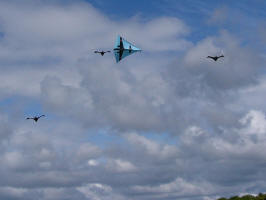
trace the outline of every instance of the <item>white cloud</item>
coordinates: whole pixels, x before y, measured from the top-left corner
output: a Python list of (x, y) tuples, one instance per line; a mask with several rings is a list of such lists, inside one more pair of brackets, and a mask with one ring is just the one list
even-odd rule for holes
[(3, 158), (2, 163), (5, 162), (11, 169), (15, 169), (25, 167), (29, 167), (24, 165), (27, 165), (27, 162), (25, 158), (20, 152), (9, 152), (5, 154)]
[(178, 152), (177, 148), (175, 146), (167, 145), (161, 145), (153, 141), (148, 139), (143, 136), (133, 133), (129, 134), (128, 134), (125, 136), (129, 143), (135, 146), (135, 148), (136, 148), (143, 152), (143, 154), (149, 154), (149, 155), (157, 157), (157, 159), (165, 159), (173, 156), (177, 154)]
[(91, 159), (88, 161), (88, 165), (91, 166), (97, 166), (99, 163), (98, 164), (97, 160)]
[(263, 139), (265, 137), (266, 133), (266, 122), (265, 115), (263, 112), (254, 110), (251, 110), (246, 116), (239, 120), (242, 125), (247, 125), (246, 129), (243, 130), (244, 133), (249, 134), (256, 134), (257, 136), (264, 137), (259, 139)]
[[(191, 30), (182, 20), (172, 17), (160, 17), (144, 21), (137, 17), (120, 21), (111, 20), (87, 3), (79, 1), (63, 4), (50, 1), (0, 2), (0, 26), (4, 36), (0, 38), (1, 99), (18, 95), (16, 103), (21, 104), (19, 97), (26, 97), (28, 102), (40, 100), (43, 111), (48, 113), (47, 117), (38, 123), (32, 123), (21, 118), (24, 110), (13, 113), (5, 110), (0, 116), (0, 177), (0, 185), (9, 186), (0, 190), (0, 198), (11, 197), (23, 199), (92, 199), (96, 200), (115, 199), (139, 199), (143, 200), (180, 198), (191, 199), (198, 195), (205, 199), (225, 193), (229, 194), (254, 188), (258, 188), (265, 191), (265, 155), (261, 149), (265, 149), (265, 134), (266, 128), (264, 95), (264, 79), (259, 70), (264, 61), (254, 50), (242, 44), (240, 39), (224, 30), (217, 36), (207, 36), (195, 44), (186, 39)], [(144, 50), (142, 54), (130, 56), (116, 65), (111, 54), (101, 57), (92, 53), (94, 49), (111, 49), (118, 33)], [(206, 59), (207, 55), (220, 54), (223, 49), (225, 58), (216, 63)], [(144, 132), (157, 133), (160, 141), (146, 137)], [(104, 129), (107, 133), (103, 138), (96, 133)], [(224, 13), (216, 13), (215, 20), (221, 20)], [(110, 135), (117, 134), (118, 140), (107, 140)], [(165, 135), (170, 136), (167, 141), (162, 139)]]
[(94, 184), (90, 184), (80, 187), (78, 187), (77, 190), (84, 194), (87, 198), (94, 200), (101, 200), (114, 199), (121, 200), (123, 199), (120, 195), (116, 194), (114, 194), (112, 188), (109, 186), (97, 183), (92, 183)]
[(133, 172), (137, 170), (137, 167), (133, 165), (133, 164), (128, 161), (126, 161), (119, 159), (115, 159), (113, 160), (108, 160), (107, 165), (107, 169), (115, 172)]
[(7, 187), (0, 187), (0, 192), (1, 196), (6, 196), (6, 198), (22, 198), (24, 194), (29, 190), (21, 188)]
[(97, 157), (101, 155), (101, 149), (100, 149), (96, 146), (92, 144), (88, 143), (85, 143), (81, 145), (78, 150), (77, 153), (78, 158), (83, 159), (89, 159)]
[(162, 184), (157, 186), (135, 186), (131, 189), (137, 193), (149, 193), (153, 194), (153, 198), (157, 199), (170, 198), (181, 198), (185, 196), (192, 196), (194, 195), (201, 196), (206, 193), (211, 193), (213, 189), (214, 188), (210, 185), (205, 183), (192, 183), (188, 182), (181, 178), (178, 178), (172, 182), (166, 184)]

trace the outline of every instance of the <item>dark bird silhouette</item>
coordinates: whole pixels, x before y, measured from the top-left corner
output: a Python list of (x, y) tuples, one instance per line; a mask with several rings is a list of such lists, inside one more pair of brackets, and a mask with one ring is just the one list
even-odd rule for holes
[(41, 117), (45, 117), (45, 115), (40, 115), (42, 116), (29, 117), (26, 118), (26, 120), (31, 119), (35, 121), (36, 123)]
[(215, 61), (216, 61), (220, 58), (225, 56), (223, 55), (219, 56), (207, 56), (207, 58), (211, 58), (212, 59)]
[(109, 53), (111, 51), (94, 51), (94, 53), (98, 53), (102, 55), (102, 57), (105, 53)]

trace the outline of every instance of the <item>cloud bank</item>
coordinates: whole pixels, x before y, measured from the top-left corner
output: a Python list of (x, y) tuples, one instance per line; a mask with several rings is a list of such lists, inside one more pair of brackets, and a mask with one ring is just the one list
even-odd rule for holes
[[(264, 98), (265, 80), (262, 69), (266, 59), (254, 49), (244, 45), (241, 40), (227, 30), (221, 30), (217, 36), (209, 35), (196, 43), (190, 41), (188, 37), (192, 29), (183, 20), (173, 17), (160, 17), (149, 20), (142, 20), (137, 17), (121, 20), (112, 20), (88, 3), (80, 1), (64, 4), (59, 2), (29, 1), (25, 4), (15, 1), (11, 2), (3, 1), (0, 5), (0, 63), (1, 75), (0, 98), (1, 102), (0, 117), (0, 199), (41, 199), (45, 200), (60, 199), (96, 200), (113, 199), (140, 199), (144, 200), (157, 199), (213, 199), (222, 195), (246, 192), (256, 193), (265, 191), (265, 164), (266, 126)], [(135, 54), (116, 64), (111, 54), (101, 57), (92, 53), (96, 49), (110, 49), (118, 33), (144, 50), (142, 54)], [(39, 102), (43, 110), (50, 116), (36, 124), (25, 122), (23, 104), (28, 105), (32, 102)], [(220, 54), (222, 50), (226, 58), (215, 63), (205, 58), (209, 55)], [(212, 21), (221, 20), (223, 16), (218, 9)]]

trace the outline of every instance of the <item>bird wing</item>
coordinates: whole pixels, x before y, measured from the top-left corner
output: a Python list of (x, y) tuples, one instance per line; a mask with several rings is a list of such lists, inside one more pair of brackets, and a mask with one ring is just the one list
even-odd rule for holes
[(45, 115), (42, 115), (37, 118), (45, 117)]
[(94, 53), (101, 53), (98, 51), (94, 51)]

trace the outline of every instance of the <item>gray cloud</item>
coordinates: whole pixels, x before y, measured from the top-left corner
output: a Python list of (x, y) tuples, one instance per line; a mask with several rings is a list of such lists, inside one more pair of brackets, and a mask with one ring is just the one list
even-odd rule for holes
[[(13, 111), (0, 114), (0, 197), (6, 199), (94, 199), (131, 199), (210, 199), (226, 194), (230, 195), (242, 192), (258, 192), (265, 191), (265, 157), (261, 149), (265, 149), (265, 109), (263, 92), (266, 84), (260, 70), (265, 60), (255, 50), (243, 45), (241, 40), (226, 30), (215, 36), (209, 36), (194, 44), (186, 39), (191, 30), (182, 20), (171, 17), (163, 17), (143, 22), (137, 17), (117, 22), (109, 19), (90, 5), (83, 2), (68, 3), (64, 6), (57, 2), (29, 1), (26, 5), (13, 0), (13, 3), (1, 2), (0, 11), (1, 30), (4, 34), (0, 42), (0, 56), (1, 80), (0, 97), (4, 99), (15, 94), (33, 101), (40, 100), (44, 109), (50, 116), (36, 124), (23, 120), (18, 120), (23, 114), (21, 107), (14, 115)], [(95, 48), (110, 49), (118, 32), (146, 51), (133, 55), (115, 65), (112, 55), (99, 56), (92, 53)], [(225, 58), (216, 62), (206, 59), (207, 55), (219, 54), (223, 50)], [(106, 138), (102, 138), (97, 134), (103, 130), (107, 131)], [(120, 139), (104, 142), (114, 135)], [(14, 125), (11, 119), (17, 120)]]
[[(264, 181), (264, 175), (265, 155), (259, 150), (265, 148), (265, 133), (266, 121), (264, 112), (254, 110), (239, 119), (239, 128), (224, 128), (224, 132), (220, 135), (215, 135), (199, 127), (192, 126), (186, 130), (178, 140), (178, 145), (159, 143), (136, 133), (124, 133), (124, 147), (116, 144), (100, 147), (87, 143), (79, 143), (80, 147), (76, 148), (75, 141), (70, 142), (64, 149), (72, 148), (71, 154), (61, 154), (62, 148), (58, 149), (52, 141), (48, 140), (49, 136), (42, 133), (18, 133), (9, 138), (12, 152), (2, 152), (1, 167), (2, 186), (14, 188), (15, 195), (23, 197), (27, 194), (34, 194), (38, 196), (45, 192), (43, 199), (56, 198), (68, 199), (76, 197), (81, 199), (92, 198), (109, 198), (114, 195), (122, 199), (128, 198), (133, 199), (153, 199), (190, 198), (194, 195), (204, 197), (218, 195), (224, 192), (231, 195), (236, 190), (248, 188), (254, 186), (253, 180)], [(73, 188), (73, 194), (67, 193), (63, 195), (64, 190), (55, 188)], [(227, 139), (226, 131), (235, 136), (235, 142)], [(2, 190), (1, 194), (6, 195), (6, 190)], [(29, 189), (22, 190), (16, 189), (21, 187)], [(259, 190), (266, 189), (260, 186)], [(90, 161), (94, 159), (94, 165)]]

